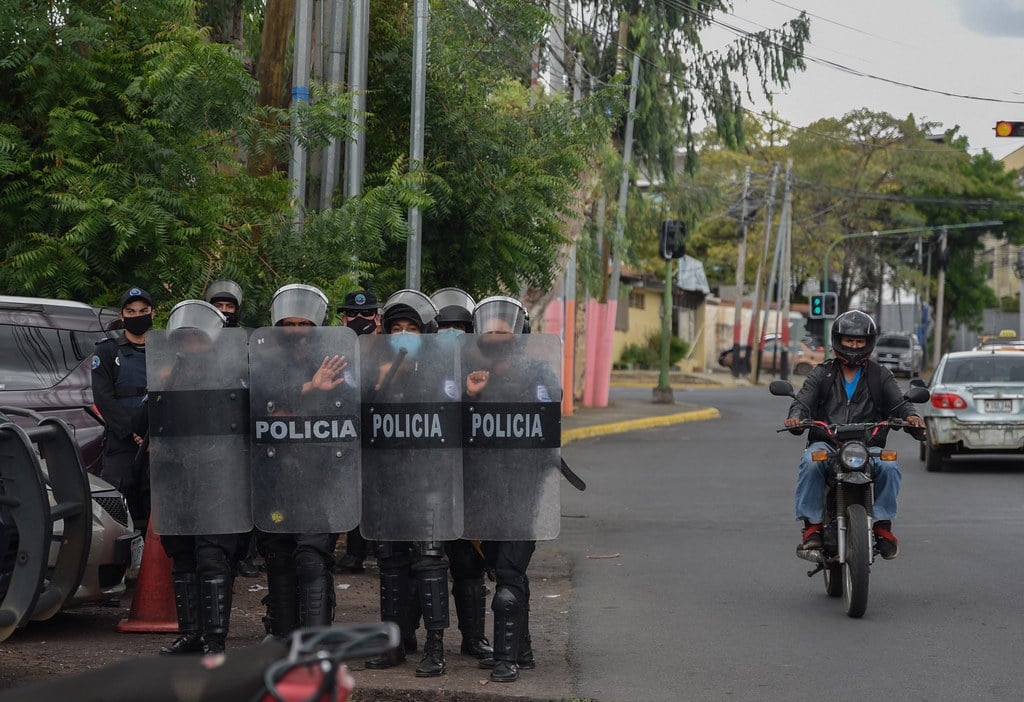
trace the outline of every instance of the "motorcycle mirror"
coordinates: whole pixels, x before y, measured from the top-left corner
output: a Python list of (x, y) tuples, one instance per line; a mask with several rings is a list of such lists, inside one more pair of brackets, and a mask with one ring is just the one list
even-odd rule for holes
[(927, 402), (930, 398), (930, 393), (925, 387), (917, 386), (912, 384), (905, 395), (905, 396), (911, 403), (919, 404)]
[(788, 396), (795, 397), (793, 386), (789, 381), (781, 380), (773, 380), (769, 386), (769, 391), (772, 395), (781, 396)]

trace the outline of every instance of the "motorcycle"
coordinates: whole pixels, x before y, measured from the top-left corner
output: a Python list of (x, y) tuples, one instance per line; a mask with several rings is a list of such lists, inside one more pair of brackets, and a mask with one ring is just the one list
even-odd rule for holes
[(209, 656), (166, 656), (134, 657), (97, 669), (0, 692), (0, 702), (55, 702), (73, 699), (82, 702), (126, 702), (143, 699), (156, 702), (347, 702), (356, 684), (344, 661), (382, 654), (401, 645), (399, 629), (393, 622), (302, 628), (283, 640), (270, 638), (260, 644)]
[[(800, 434), (814, 426), (823, 431), (832, 450), (815, 451), (811, 456), (815, 461), (827, 461), (823, 522), (823, 547), (819, 549), (797, 549), (798, 557), (816, 564), (807, 574), (809, 578), (823, 571), (827, 595), (833, 597), (842, 597), (845, 611), (850, 618), (859, 618), (865, 613), (868, 600), (870, 568), (878, 551), (873, 530), (872, 510), (874, 499), (873, 473), (874, 459), (896, 460), (897, 454), (895, 450), (870, 445), (872, 437), (886, 429), (913, 430), (914, 439), (922, 440), (920, 429), (898, 418), (869, 423), (829, 424), (816, 420), (805, 419), (798, 425), (777, 430)], [(770, 383), (769, 392), (773, 395), (797, 398), (789, 381), (777, 380)], [(904, 400), (917, 404), (928, 402), (930, 394), (927, 389), (913, 385), (904, 396)]]

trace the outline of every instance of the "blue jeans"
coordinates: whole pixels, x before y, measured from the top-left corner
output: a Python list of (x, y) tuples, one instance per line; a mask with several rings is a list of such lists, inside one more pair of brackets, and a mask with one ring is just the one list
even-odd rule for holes
[[(813, 442), (807, 447), (801, 459), (796, 486), (795, 513), (797, 519), (806, 519), (812, 523), (822, 523), (824, 490), (826, 475), (826, 461), (811, 461), (812, 451), (825, 449), (834, 454), (834, 449), (825, 442)], [(874, 466), (874, 496), (873, 519), (878, 520), (890, 520), (895, 517), (897, 509), (897, 500), (901, 479), (901, 473), (897, 462), (873, 458)]]

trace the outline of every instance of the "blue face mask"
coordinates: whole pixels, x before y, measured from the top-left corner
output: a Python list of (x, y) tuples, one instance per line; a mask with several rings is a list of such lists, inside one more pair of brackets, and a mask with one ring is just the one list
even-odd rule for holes
[(460, 336), (466, 333), (463, 330), (455, 327), (449, 327), (447, 328), (439, 329), (437, 332), (438, 335)]
[(420, 334), (403, 331), (395, 333), (389, 334), (389, 345), (396, 353), (401, 349), (406, 349), (408, 359), (415, 357), (422, 344), (422, 339)]

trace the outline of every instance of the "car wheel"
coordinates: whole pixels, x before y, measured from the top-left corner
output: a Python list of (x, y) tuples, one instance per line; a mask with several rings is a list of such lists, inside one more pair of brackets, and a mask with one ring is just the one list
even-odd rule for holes
[(926, 441), (923, 442), (924, 454), (923, 458), (927, 472), (941, 472), (944, 460), (946, 456), (944, 450), (939, 446), (933, 446)]

